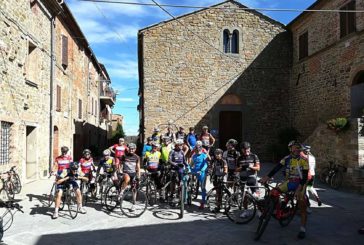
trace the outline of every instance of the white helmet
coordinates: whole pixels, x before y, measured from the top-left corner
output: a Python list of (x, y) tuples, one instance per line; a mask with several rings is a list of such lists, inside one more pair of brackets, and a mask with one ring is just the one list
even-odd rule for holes
[(106, 156), (110, 156), (111, 155), (111, 151), (108, 149), (107, 149), (103, 151), (103, 155)]
[(181, 139), (177, 139), (175, 142), (175, 145), (183, 145), (184, 143), (185, 142)]
[(202, 141), (197, 141), (195, 146), (198, 147), (202, 147), (203, 143), (202, 145)]

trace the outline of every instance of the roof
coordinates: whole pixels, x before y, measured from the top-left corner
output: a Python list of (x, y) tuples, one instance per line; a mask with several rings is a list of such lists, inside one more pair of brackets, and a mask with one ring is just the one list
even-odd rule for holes
[(151, 28), (161, 25), (163, 25), (169, 22), (195, 14), (209, 9), (217, 7), (224, 4), (229, 3), (229, 2), (234, 4), (241, 8), (247, 9), (246, 11), (252, 12), (253, 14), (257, 15), (261, 18), (263, 18), (272, 23), (273, 24), (278, 25), (284, 28), (286, 28), (285, 25), (261, 13), (253, 9), (248, 9), (248, 7), (244, 5), (237, 1), (233, 0), (227, 0), (222, 2), (205, 8), (195, 11), (189, 13), (164, 21), (158, 23), (144, 28), (139, 30), (139, 34), (140, 33)]
[[(312, 13), (310, 12), (303, 12), (299, 15), (289, 23), (287, 24), (287, 28), (291, 27), (294, 24), (300, 19)], [(310, 10), (314, 9), (318, 6), (325, 1), (328, 1), (326, 0), (318, 0), (316, 1), (310, 6), (305, 10)]]

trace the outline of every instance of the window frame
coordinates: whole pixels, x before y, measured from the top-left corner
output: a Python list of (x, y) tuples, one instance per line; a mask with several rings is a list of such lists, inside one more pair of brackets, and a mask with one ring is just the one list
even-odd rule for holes
[[(357, 31), (356, 22), (356, 13), (354, 12), (340, 12), (339, 15), (340, 38), (340, 39), (345, 37), (348, 35)], [(340, 10), (356, 10), (356, 0), (351, 0), (341, 7)]]
[(56, 88), (56, 111), (60, 112), (62, 108), (62, 104), (61, 106), (62, 101), (61, 99), (62, 93), (62, 89), (60, 85), (57, 85)]
[[(6, 165), (10, 163), (10, 158), (11, 148), (10, 143), (11, 145), (11, 132), (13, 123), (6, 121), (0, 121), (0, 166), (2, 166)], [(5, 134), (5, 141), (4, 139), (4, 127), (5, 125), (10, 126), (6, 129), (8, 129), (7, 133)], [(5, 145), (2, 145), (5, 143), (3, 142), (6, 141)]]
[(301, 33), (298, 38), (298, 59), (301, 60), (307, 57), (308, 57), (309, 45), (309, 41), (308, 31), (304, 31), (306, 32)]

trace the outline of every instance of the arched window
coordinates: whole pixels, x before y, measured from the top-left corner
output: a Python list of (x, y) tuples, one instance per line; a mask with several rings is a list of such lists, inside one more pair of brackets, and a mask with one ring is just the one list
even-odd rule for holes
[(224, 53), (230, 53), (230, 34), (229, 30), (225, 29), (227, 30), (224, 30), (223, 35), (223, 47)]
[(232, 35), (231, 42), (231, 53), (239, 53), (239, 42), (238, 44), (239, 38), (239, 34), (238, 30), (234, 30)]
[(358, 118), (364, 115), (364, 100), (363, 96), (364, 92), (364, 70), (359, 72), (358, 72), (356, 76), (354, 78), (351, 89), (351, 117), (354, 118)]

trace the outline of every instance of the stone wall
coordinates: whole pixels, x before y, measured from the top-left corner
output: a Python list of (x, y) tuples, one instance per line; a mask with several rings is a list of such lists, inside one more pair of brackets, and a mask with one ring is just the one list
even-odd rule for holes
[[(276, 137), (277, 130), (288, 125), (288, 118), (286, 104), (288, 95), (287, 91), (289, 78), (290, 50), (291, 45), (289, 36), (280, 24), (252, 11), (234, 11), (229, 9), (240, 8), (236, 4), (229, 2), (218, 6), (226, 7), (226, 10), (214, 9), (209, 9), (190, 14), (173, 21), (169, 21), (140, 31), (139, 34), (142, 38), (143, 80), (144, 118), (145, 136), (151, 134), (153, 127), (171, 120), (177, 124), (185, 127), (194, 126), (200, 127), (205, 124), (214, 127), (218, 126), (218, 112), (229, 108), (220, 108), (219, 101), (223, 95), (231, 93), (237, 94), (241, 97), (243, 104), (234, 109), (243, 112), (243, 140), (248, 140), (252, 142), (256, 153), (266, 155), (266, 148)], [(225, 28), (239, 30), (239, 54), (222, 54), (222, 33)]]

